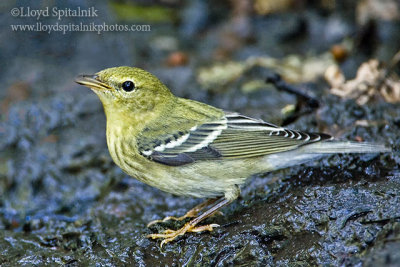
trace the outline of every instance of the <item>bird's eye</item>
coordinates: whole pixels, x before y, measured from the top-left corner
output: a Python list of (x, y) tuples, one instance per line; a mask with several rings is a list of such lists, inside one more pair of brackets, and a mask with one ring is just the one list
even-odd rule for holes
[(135, 85), (132, 81), (125, 81), (124, 83), (123, 81), (122, 88), (123, 90), (127, 92), (131, 92), (133, 89), (134, 91)]

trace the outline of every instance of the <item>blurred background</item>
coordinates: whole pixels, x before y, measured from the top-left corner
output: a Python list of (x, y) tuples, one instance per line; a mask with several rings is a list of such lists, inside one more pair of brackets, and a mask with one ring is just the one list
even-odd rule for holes
[[(7, 1), (0, 2), (0, 85), (0, 265), (105, 265), (224, 265), (235, 264), (264, 265), (309, 264), (388, 265), (400, 262), (400, 212), (399, 142), (400, 114), (399, 52), (400, 48), (400, 3), (396, 0), (364, 0), (350, 1), (328, 0), (224, 0), (220, 1), (174, 0), (45, 1)], [(106, 68), (124, 65), (140, 67), (158, 76), (176, 95), (201, 101), (224, 109), (236, 111), (277, 124), (308, 131), (323, 131), (343, 139), (378, 142), (392, 147), (395, 152), (384, 155), (348, 155), (328, 157), (317, 163), (254, 177), (243, 189), (242, 198), (226, 209), (225, 215), (211, 218), (223, 226), (212, 233), (186, 235), (160, 252), (157, 241), (146, 240), (145, 235), (174, 225), (162, 225), (155, 229), (145, 228), (148, 221), (169, 215), (180, 216), (200, 201), (166, 194), (130, 178), (113, 164), (107, 150), (105, 136), (105, 117), (99, 100), (90, 90), (73, 82), (77, 74), (92, 74)], [(284, 83), (308, 96), (298, 96), (265, 79), (279, 73)], [(309, 98), (317, 100), (318, 105), (309, 105)]]

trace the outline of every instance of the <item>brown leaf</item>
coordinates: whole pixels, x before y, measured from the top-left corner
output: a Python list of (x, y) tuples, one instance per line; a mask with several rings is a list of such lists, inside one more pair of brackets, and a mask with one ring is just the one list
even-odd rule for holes
[(377, 60), (373, 59), (365, 62), (359, 67), (355, 79), (349, 80), (346, 81), (340, 69), (336, 66), (329, 67), (325, 73), (325, 79), (331, 84), (331, 93), (344, 98), (356, 99), (356, 102), (360, 105), (364, 104), (376, 97), (383, 97), (387, 102), (394, 103), (400, 102), (400, 80), (394, 73), (389, 77), (385, 77), (386, 69), (382, 68)]

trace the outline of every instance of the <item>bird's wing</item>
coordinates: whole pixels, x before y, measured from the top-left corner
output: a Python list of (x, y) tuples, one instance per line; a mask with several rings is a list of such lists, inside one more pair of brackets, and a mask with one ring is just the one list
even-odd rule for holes
[(178, 166), (203, 160), (212, 160), (229, 159), (246, 158), (259, 156), (291, 150), (306, 144), (324, 140), (331, 139), (330, 135), (315, 133), (308, 133), (282, 128), (269, 123), (251, 118), (235, 113), (226, 113), (221, 119), (209, 121), (192, 127), (184, 131), (180, 131), (154, 138), (144, 138), (138, 139), (138, 147), (141, 154), (146, 157), (154, 161), (171, 166)]

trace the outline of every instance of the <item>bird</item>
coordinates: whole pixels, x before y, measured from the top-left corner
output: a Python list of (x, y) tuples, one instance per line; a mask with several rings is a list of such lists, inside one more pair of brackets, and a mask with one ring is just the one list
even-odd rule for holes
[(389, 153), (391, 149), (382, 144), (364, 142), (338, 141), (328, 134), (300, 131), (282, 127), (232, 111), (227, 111), (196, 101), (175, 96), (155, 75), (136, 67), (122, 66), (104, 69), (93, 75), (80, 75), (74, 80), (79, 84), (90, 88), (99, 98), (102, 103), (106, 117), (106, 133), (108, 150), (114, 162), (127, 174), (151, 186), (176, 195), (207, 199), (180, 217), (168, 217), (150, 222), (148, 226), (169, 220), (191, 220), (178, 230), (168, 229), (160, 233), (149, 234), (147, 238), (162, 239), (160, 247), (190, 232), (212, 231), (219, 224), (198, 225), (201, 221), (217, 213), (222, 208), (233, 202), (240, 194), (240, 188), (253, 174), (264, 173), (304, 163), (326, 154), (345, 153)]

